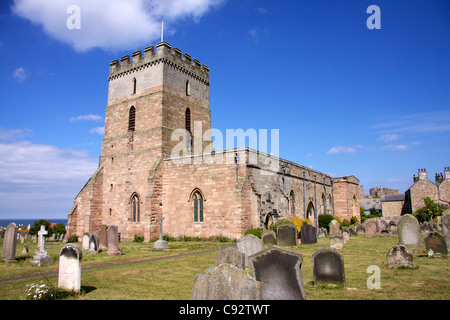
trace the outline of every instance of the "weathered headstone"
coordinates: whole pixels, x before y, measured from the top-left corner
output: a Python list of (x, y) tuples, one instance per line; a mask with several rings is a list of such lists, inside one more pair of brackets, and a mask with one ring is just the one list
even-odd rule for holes
[(326, 228), (322, 227), (323, 228), (319, 228), (318, 233), (318, 238), (320, 238), (327, 237), (328, 233)]
[(332, 248), (340, 250), (343, 248), (344, 244), (344, 240), (342, 235), (340, 236), (330, 236), (329, 240), (330, 242), (330, 248)]
[(446, 256), (448, 255), (448, 251), (447, 246), (445, 240), (445, 238), (437, 232), (433, 230), (433, 232), (428, 233), (424, 240), (425, 240), (425, 245), (427, 254), (430, 258), (430, 256), (437, 257), (442, 256)]
[(216, 265), (218, 266), (222, 264), (231, 264), (239, 268), (244, 269), (245, 269), (245, 254), (240, 251), (236, 248), (232, 247), (227, 247), (219, 252), (216, 256)]
[(51, 263), (53, 261), (45, 250), (45, 237), (43, 237), (49, 233), (45, 230), (45, 226), (41, 224), (41, 227), (39, 231), (38, 230), (38, 234), (39, 242), (38, 240), (39, 245), (36, 252), (35, 256), (33, 256), (33, 258), (30, 262), (30, 263), (35, 264), (39, 266)]
[(163, 240), (163, 222), (165, 219), (162, 214), (161, 214), (159, 218), (158, 219), (160, 225), (159, 226), (159, 240), (157, 240), (154, 244), (154, 249), (169, 249), (169, 246), (167, 241), (165, 240)]
[(25, 244), (23, 247), (23, 248), (21, 252), (22, 255), (27, 255), (29, 253), (29, 249), (28, 245)]
[(343, 230), (342, 232), (342, 236), (344, 243), (344, 244), (348, 241), (349, 241), (350, 238), (350, 234), (347, 230)]
[(313, 265), (313, 269), (314, 285), (330, 285), (345, 286), (345, 275), (344, 262), (342, 254), (334, 249), (330, 248), (322, 248), (313, 253), (312, 257)]
[(442, 232), (446, 242), (447, 248), (450, 248), (450, 209), (448, 209), (443, 212), (441, 220)]
[(364, 225), (358, 225), (354, 227), (355, 231), (356, 231), (357, 235), (365, 235), (365, 229)]
[(272, 246), (249, 257), (255, 279), (263, 283), (262, 300), (305, 300), (305, 292), (302, 274), (301, 267), (303, 261), (301, 253), (276, 246)]
[(379, 235), (384, 236), (390, 235), (390, 233), (388, 225), (386, 221), (384, 220), (380, 220), (376, 222), (378, 223), (378, 229)]
[(378, 230), (378, 224), (376, 220), (377, 219), (369, 219), (364, 223), (365, 229), (365, 233), (367, 237), (370, 237), (379, 235)]
[(82, 251), (76, 244), (70, 243), (63, 246), (60, 252), (59, 264), (58, 283), (58, 288), (64, 289), (73, 290), (79, 293), (81, 290), (81, 275), (82, 255)]
[(407, 248), (406, 246), (402, 245), (394, 245), (386, 254), (388, 267), (408, 267), (413, 268), (414, 266), (413, 255), (412, 251)]
[(100, 226), (99, 237), (99, 248), (100, 250), (104, 250), (106, 249), (108, 245), (107, 231), (107, 227), (106, 225), (102, 225)]
[(275, 232), (270, 230), (267, 230), (263, 232), (261, 236), (261, 240), (263, 244), (263, 246), (267, 246), (276, 245), (277, 243), (277, 237)]
[(254, 254), (263, 250), (263, 245), (260, 239), (252, 234), (248, 234), (237, 241), (237, 249), (245, 254), (245, 265), (249, 265), (248, 257)]
[(208, 269), (202, 274), (195, 276), (191, 293), (191, 300), (261, 300), (263, 284), (248, 275), (245, 271), (230, 264), (223, 264)]
[(109, 255), (121, 255), (121, 252), (119, 251), (118, 228), (116, 225), (110, 225), (107, 230), (108, 236), (107, 234), (108, 242), (108, 250), (106, 254)]
[(287, 225), (282, 225), (278, 226), (277, 231), (277, 237), (278, 245), (283, 246), (296, 246), (297, 244), (297, 227), (293, 224), (285, 224)]
[(398, 233), (399, 245), (405, 245), (408, 249), (413, 250), (421, 250), (422, 246), (420, 235), (421, 235), (419, 223), (415, 217), (409, 214), (405, 214), (398, 222)]
[(11, 223), (6, 227), (5, 236), (4, 234), (3, 244), (2, 257), (5, 261), (6, 262), (14, 262), (16, 261), (15, 257), (16, 253), (17, 239), (18, 228), (15, 223)]
[(329, 230), (330, 230), (329, 234), (330, 238), (332, 236), (341, 236), (340, 223), (336, 220), (334, 219), (330, 222), (329, 226)]
[(99, 240), (97, 235), (95, 232), (91, 234), (89, 241), (89, 253), (98, 253), (99, 251)]
[(89, 246), (90, 234), (88, 233), (84, 233), (82, 237), (82, 250), (89, 250)]
[(313, 226), (309, 224), (308, 224), (301, 226), (301, 243), (304, 244), (317, 243), (316, 228)]

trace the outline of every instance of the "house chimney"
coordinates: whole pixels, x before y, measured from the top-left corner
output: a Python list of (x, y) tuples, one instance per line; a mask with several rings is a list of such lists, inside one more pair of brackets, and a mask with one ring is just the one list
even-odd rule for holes
[(426, 169), (419, 169), (418, 176), (419, 176), (419, 180), (427, 180), (427, 173)]

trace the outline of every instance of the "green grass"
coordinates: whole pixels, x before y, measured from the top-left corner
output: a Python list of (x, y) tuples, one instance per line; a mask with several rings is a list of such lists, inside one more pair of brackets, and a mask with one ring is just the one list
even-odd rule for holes
[[(289, 248), (301, 252), (303, 256), (302, 272), (307, 299), (367, 299), (392, 299), (396, 300), (415, 299), (450, 300), (450, 281), (448, 277), (450, 270), (450, 261), (447, 257), (437, 258), (427, 258), (425, 251), (414, 254), (415, 267), (395, 269), (387, 267), (385, 254), (398, 241), (396, 235), (389, 237), (377, 237), (367, 238), (363, 236), (351, 237), (341, 252), (344, 258), (346, 286), (337, 288), (329, 286), (314, 287), (313, 283), (312, 264), (312, 255), (316, 250), (329, 246), (329, 240), (325, 238), (318, 239), (318, 243), (302, 245)], [(180, 300), (189, 299), (194, 276), (215, 265), (217, 251), (143, 263), (82, 271), (82, 294), (68, 299), (89, 300), (115, 300), (152, 299)], [(119, 244), (123, 255), (110, 257), (104, 252), (97, 254), (83, 253), (83, 268), (96, 265), (114, 264), (132, 261), (140, 261), (154, 258), (217, 248), (218, 243), (198, 242), (170, 242), (170, 251), (152, 251), (153, 243), (142, 243), (124, 242)], [(45, 247), (55, 262), (49, 266), (41, 267), (33, 266), (29, 262), (37, 245), (29, 244), (31, 253), (25, 256), (17, 255), (18, 262), (10, 263), (0, 262), (0, 279), (17, 276), (58, 270), (58, 253), (63, 244), (56, 242)], [(0, 283), (0, 299), (7, 300), (20, 298), (24, 293), (28, 283), (38, 283), (42, 280), (49, 285), (57, 286), (57, 275)], [(366, 282), (369, 275), (366, 271), (369, 265), (377, 265), (381, 271), (381, 289), (368, 290)], [(22, 246), (19, 242), (16, 252), (20, 253)]]

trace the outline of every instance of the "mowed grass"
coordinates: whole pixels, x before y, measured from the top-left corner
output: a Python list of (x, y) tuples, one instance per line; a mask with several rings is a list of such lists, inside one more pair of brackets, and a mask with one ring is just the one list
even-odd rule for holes
[[(371, 300), (375, 299), (398, 300), (413, 299), (450, 300), (450, 261), (447, 257), (437, 258), (427, 258), (425, 251), (414, 253), (415, 268), (388, 268), (386, 264), (386, 252), (399, 241), (397, 236), (367, 238), (361, 235), (350, 239), (341, 251), (344, 257), (346, 288), (315, 287), (313, 283), (312, 262), (312, 255), (316, 250), (329, 246), (329, 240), (325, 238), (318, 239), (317, 244), (304, 244), (288, 248), (301, 252), (303, 256), (302, 272), (307, 300), (351, 299)], [(215, 265), (215, 257), (218, 251), (210, 252), (156, 261), (82, 271), (82, 294), (68, 299), (87, 300), (161, 300), (186, 300), (190, 298), (194, 276)], [(84, 252), (83, 267), (143, 260), (219, 248), (217, 243), (171, 242), (169, 251), (151, 251), (153, 244), (141, 244), (126, 242), (119, 245), (124, 255), (117, 257), (109, 257), (103, 252), (99, 254), (88, 254)], [(58, 267), (57, 260), (59, 251), (63, 244), (56, 243), (47, 247), (55, 263), (49, 266), (43, 267), (30, 266), (29, 261), (33, 256), (18, 256), (18, 262), (8, 264), (0, 262), (0, 279), (15, 276), (40, 272), (57, 271)], [(57, 275), (0, 283), (0, 299), (18, 299), (24, 294), (27, 283), (38, 283), (42, 280), (49, 285), (57, 286)], [(367, 268), (372, 265), (379, 266), (381, 275), (381, 289), (368, 289), (367, 280), (372, 274), (367, 272)], [(18, 244), (18, 253), (22, 245)]]

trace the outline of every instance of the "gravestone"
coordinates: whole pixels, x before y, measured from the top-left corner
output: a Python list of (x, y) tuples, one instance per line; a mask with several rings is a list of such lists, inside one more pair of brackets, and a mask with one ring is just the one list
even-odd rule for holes
[(329, 230), (330, 230), (329, 234), (330, 238), (332, 236), (341, 236), (340, 223), (336, 220), (334, 219), (330, 222), (329, 226)]
[(261, 240), (263, 244), (263, 246), (266, 246), (277, 245), (277, 237), (275, 232), (270, 230), (267, 230), (263, 232), (261, 236)]
[(277, 237), (278, 245), (283, 246), (296, 246), (297, 244), (297, 227), (293, 224), (285, 224), (287, 225), (282, 225), (278, 226), (277, 231)]
[(263, 250), (263, 245), (260, 239), (252, 234), (248, 234), (237, 241), (237, 249), (245, 254), (245, 265), (249, 265), (248, 257), (254, 254)]
[(384, 220), (381, 220), (377, 221), (378, 225), (378, 229), (379, 235), (383, 236), (390, 235), (390, 234), (387, 222)]
[(378, 224), (376, 220), (377, 219), (369, 219), (364, 223), (365, 229), (365, 233), (367, 237), (377, 236), (378, 234)]
[(322, 248), (313, 253), (312, 257), (313, 265), (313, 269), (314, 285), (328, 285), (345, 286), (345, 277), (344, 262), (342, 254), (334, 249), (330, 248)]
[(98, 253), (99, 251), (99, 240), (97, 235), (95, 232), (91, 234), (89, 241), (89, 253)]
[(2, 258), (3, 258), (5, 262), (13, 262), (17, 261), (15, 258), (16, 253), (17, 239), (18, 228), (15, 223), (10, 223), (6, 228), (6, 230), (4, 236), (3, 243)]
[(106, 225), (102, 225), (100, 226), (99, 237), (99, 248), (100, 250), (104, 250), (106, 249), (108, 245), (107, 231), (107, 227)]
[(231, 264), (241, 269), (245, 269), (245, 254), (240, 251), (236, 248), (232, 247), (227, 247), (219, 252), (216, 256), (216, 266), (218, 266), (222, 264)]
[(22, 255), (27, 255), (29, 253), (29, 249), (28, 245), (25, 244), (23, 247), (23, 248), (21, 252)]
[(49, 232), (45, 230), (45, 226), (41, 225), (40, 229), (38, 232), (38, 241), (39, 245), (36, 251), (36, 253), (32, 260), (31, 259), (30, 263), (40, 266), (47, 264), (54, 262), (53, 261), (45, 250), (45, 237), (48, 233)]
[(398, 233), (399, 245), (405, 245), (408, 249), (413, 250), (421, 250), (422, 246), (420, 235), (421, 235), (420, 229), (420, 225), (415, 217), (409, 214), (406, 214), (399, 220), (397, 230), (398, 228)]
[(342, 232), (342, 236), (344, 243), (344, 244), (348, 241), (349, 241), (350, 238), (350, 234), (347, 230), (343, 230)]
[(446, 242), (447, 248), (450, 248), (450, 209), (448, 209), (444, 211), (441, 219), (442, 233), (444, 237)]
[(409, 250), (406, 246), (402, 245), (394, 245), (386, 254), (388, 267), (408, 267), (413, 268), (414, 266), (413, 258), (413, 254), (411, 250)]
[(82, 250), (89, 250), (89, 245), (90, 237), (89, 233), (84, 233), (82, 237)]
[(253, 274), (256, 280), (263, 283), (262, 296), (262, 300), (305, 300), (305, 292), (302, 275), (301, 266), (303, 261), (301, 253), (276, 246), (272, 246), (249, 257), (250, 264), (253, 270)]
[(344, 240), (342, 235), (340, 236), (330, 236), (329, 240), (330, 242), (330, 248), (332, 248), (340, 250), (343, 248), (344, 244)]
[(428, 234), (425, 238), (425, 245), (427, 254), (429, 257), (434, 256), (432, 257), (446, 256), (448, 255), (448, 251), (447, 246), (445, 240), (445, 238), (437, 232), (433, 231)]
[(321, 228), (319, 228), (318, 233), (318, 238), (328, 237), (327, 236), (327, 229), (323, 227)]
[(157, 240), (154, 244), (154, 249), (169, 249), (169, 246), (167, 241), (163, 240), (163, 222), (165, 219), (162, 214), (161, 214), (159, 218), (158, 219), (160, 225), (159, 226), (159, 240)]
[(364, 225), (356, 225), (358, 226), (354, 226), (356, 227), (354, 228), (358, 236), (359, 235), (365, 235), (365, 229)]
[(82, 251), (77, 244), (70, 243), (65, 245), (64, 245), (60, 251), (59, 258), (58, 288), (77, 291), (75, 292), (80, 293), (81, 289), (81, 277), (82, 255)]
[(196, 275), (194, 279), (191, 294), (191, 300), (261, 300), (263, 284), (248, 275), (245, 271), (230, 264), (221, 264), (221, 265), (207, 269), (203, 274)]
[(304, 244), (317, 243), (316, 228), (313, 226), (309, 224), (308, 224), (301, 226), (301, 243)]
[(119, 248), (118, 227), (115, 225), (110, 225), (107, 230), (108, 246), (108, 250), (106, 254), (111, 256), (112, 255), (121, 255), (121, 253), (119, 250)]

